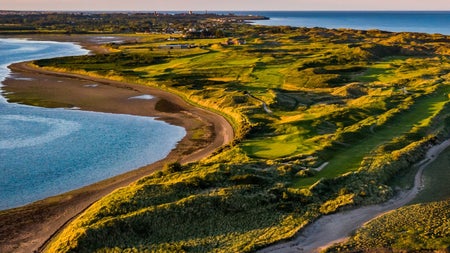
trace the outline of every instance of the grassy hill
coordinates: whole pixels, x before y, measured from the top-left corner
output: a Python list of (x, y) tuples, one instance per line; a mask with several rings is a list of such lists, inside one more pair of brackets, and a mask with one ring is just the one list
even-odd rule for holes
[(450, 177), (450, 149), (447, 149), (431, 164), (427, 167), (424, 173), (425, 188), (420, 192), (411, 205), (399, 209), (382, 216), (370, 222), (360, 229), (352, 236), (348, 242), (334, 246), (327, 250), (329, 252), (346, 252), (350, 251), (367, 252), (372, 252), (375, 248), (380, 252), (398, 252), (403, 251), (426, 252), (434, 251), (441, 252), (448, 252), (450, 248), (450, 193), (448, 185)]
[[(113, 45), (116, 53), (35, 61), (38, 66), (154, 86), (179, 94), (190, 102), (223, 114), (232, 122), (236, 132), (235, 141), (212, 156), (199, 162), (185, 165), (168, 164), (166, 169), (142, 179), (128, 187), (120, 189), (96, 203), (73, 221), (49, 246), (48, 252), (250, 252), (280, 240), (292, 237), (296, 232), (319, 216), (353, 206), (384, 201), (394, 194), (394, 178), (408, 172), (412, 164), (420, 160), (429, 146), (449, 135), (450, 49), (448, 36), (367, 31), (248, 26), (242, 25), (235, 34), (246, 43), (229, 45), (225, 39), (179, 40), (175, 43), (165, 41), (161, 35), (146, 36), (136, 43)], [(183, 48), (168, 44), (187, 45)]]
[(362, 228), (345, 244), (333, 247), (326, 252), (373, 252), (375, 249), (378, 252), (440, 252), (448, 252), (450, 245), (450, 200), (443, 201), (411, 205), (399, 209), (374, 220), (367, 224)]

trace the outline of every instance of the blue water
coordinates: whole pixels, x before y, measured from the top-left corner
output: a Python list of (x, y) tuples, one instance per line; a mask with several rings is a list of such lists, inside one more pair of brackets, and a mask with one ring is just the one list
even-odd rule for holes
[(270, 17), (270, 20), (255, 21), (255, 24), (268, 25), (285, 25), (299, 27), (313, 27), (336, 28), (348, 28), (365, 30), (374, 29), (396, 32), (412, 32), (435, 33), (450, 35), (450, 11), (355, 11), (268, 11), (254, 12), (237, 12), (235, 13), (259, 15)]
[[(0, 104), (0, 210), (16, 207), (91, 184), (154, 162), (165, 157), (187, 133), (183, 128), (145, 117), (78, 111), (62, 109), (49, 109), (6, 103), (4, 99)], [(10, 73), (5, 67), (13, 62), (66, 55), (78, 55), (88, 53), (76, 45), (68, 43), (38, 42), (19, 40), (0, 39), (0, 81)]]
[(81, 46), (70, 43), (66, 43), (45, 41), (31, 41), (23, 39), (0, 39), (0, 82), (2, 82), (9, 73), (8, 65), (12, 63), (37, 59), (50, 58), (61, 56), (83, 55), (89, 53), (89, 51), (82, 48)]

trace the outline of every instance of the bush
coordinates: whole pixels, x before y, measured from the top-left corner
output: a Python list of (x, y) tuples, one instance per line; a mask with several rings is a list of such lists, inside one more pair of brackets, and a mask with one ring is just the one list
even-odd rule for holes
[(172, 162), (174, 163), (169, 163), (164, 165), (164, 171), (168, 171), (166, 172), (171, 173), (179, 172), (183, 170), (183, 166), (178, 162)]

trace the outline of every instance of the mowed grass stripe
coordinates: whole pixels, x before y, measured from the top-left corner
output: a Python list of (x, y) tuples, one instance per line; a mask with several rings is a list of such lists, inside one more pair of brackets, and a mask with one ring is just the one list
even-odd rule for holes
[(314, 177), (298, 179), (293, 183), (297, 187), (308, 187), (322, 178), (330, 178), (338, 176), (345, 173), (357, 170), (364, 157), (368, 155), (373, 150), (378, 146), (406, 133), (411, 131), (416, 127), (425, 127), (424, 122), (429, 122), (443, 107), (447, 103), (449, 99), (447, 94), (450, 92), (450, 86), (444, 86), (430, 95), (426, 95), (421, 98), (417, 99), (416, 103), (408, 110), (397, 116), (387, 124), (377, 129), (375, 133), (369, 135), (365, 138), (349, 147), (347, 147), (337, 150), (332, 159), (328, 161), (329, 163), (324, 169), (317, 173)]

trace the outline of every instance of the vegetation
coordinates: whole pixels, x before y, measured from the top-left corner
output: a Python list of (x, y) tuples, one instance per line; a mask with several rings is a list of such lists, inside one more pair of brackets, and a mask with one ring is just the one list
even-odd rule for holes
[(450, 149), (446, 149), (432, 164), (428, 166), (424, 173), (425, 181), (425, 187), (418, 195), (413, 202), (413, 204), (389, 213), (370, 222), (356, 232), (349, 241), (329, 248), (326, 252), (346, 252), (350, 251), (365, 252), (372, 252), (375, 248), (380, 252), (421, 251), (426, 252), (436, 250), (440, 250), (447, 253), (450, 248), (450, 214), (449, 210), (450, 200), (450, 192), (448, 186), (448, 181), (450, 177), (449, 165)]
[(424, 183), (426, 187), (420, 192), (413, 202), (416, 203), (423, 203), (435, 201), (439, 201), (446, 200), (450, 198), (450, 187), (449, 189), (448, 184), (450, 177), (450, 149), (447, 149), (428, 167), (424, 173)]
[[(111, 45), (117, 53), (35, 61), (41, 67), (150, 85), (179, 94), (190, 102), (216, 111), (226, 116), (234, 125), (236, 132), (235, 142), (196, 164), (168, 164), (165, 170), (146, 177), (128, 187), (120, 189), (96, 203), (70, 224), (49, 247), (50, 252), (190, 251), (195, 252), (250, 252), (274, 242), (294, 236), (297, 231), (321, 215), (335, 212), (348, 207), (385, 201), (394, 194), (393, 179), (408, 172), (414, 163), (420, 160), (430, 146), (448, 136), (450, 132), (449, 77), (449, 38), (445, 36), (407, 33), (390, 33), (378, 31), (330, 30), (318, 28), (264, 27), (241, 25), (233, 32), (242, 44), (222, 39), (179, 39), (178, 43), (191, 46), (184, 48), (174, 48), (161, 40), (161, 35), (148, 35), (135, 43)], [(439, 248), (444, 244), (440, 242), (429, 246)]]
[(35, 11), (31, 12), (17, 11), (0, 11), (0, 34), (43, 34), (52, 33), (83, 34), (152, 33), (183, 34), (189, 37), (207, 38), (208, 37), (223, 37), (230, 31), (230, 27), (235, 23), (240, 23), (246, 20), (250, 20), (265, 19), (265, 17), (257, 16), (242, 16), (231, 14), (226, 15), (210, 14), (206, 13), (202, 14), (196, 13), (182, 13), (170, 14), (166, 13), (132, 12), (41, 12)]
[(450, 247), (450, 200), (438, 202), (433, 202), (425, 204), (416, 204), (401, 208), (395, 212), (389, 213), (363, 226), (351, 240), (344, 245), (336, 246), (326, 251), (328, 252), (373, 252), (374, 248), (381, 252), (406, 252), (404, 251), (413, 252), (429, 252), (435, 250), (441, 250), (445, 253)]

